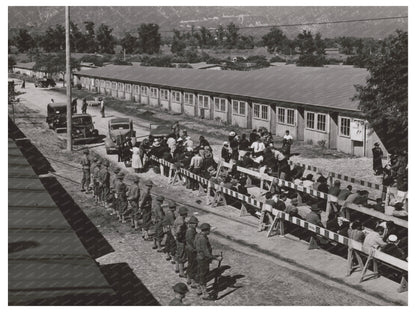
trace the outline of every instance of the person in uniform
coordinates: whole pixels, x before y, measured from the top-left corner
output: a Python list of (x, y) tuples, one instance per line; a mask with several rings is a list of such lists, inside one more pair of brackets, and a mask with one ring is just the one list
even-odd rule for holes
[(100, 188), (99, 179), (99, 173), (101, 169), (102, 162), (103, 161), (99, 160), (96, 162), (96, 166), (94, 167), (93, 174), (93, 193), (95, 202), (98, 203), (99, 201)]
[(176, 258), (175, 256), (176, 264), (175, 273), (179, 273), (179, 277), (186, 277), (184, 273), (184, 264), (187, 260), (185, 249), (185, 238), (187, 225), (185, 219), (188, 213), (188, 209), (182, 205), (179, 209), (179, 216), (175, 219), (172, 231), (175, 238), (176, 244)]
[(81, 160), (82, 170), (83, 173), (81, 181), (81, 192), (83, 192), (86, 190), (88, 190), (90, 183), (90, 167), (91, 163), (89, 157), (89, 151), (88, 149), (83, 151), (83, 156)]
[(379, 145), (379, 143), (375, 143), (374, 146), (373, 150), (372, 148), (373, 158), (373, 170), (375, 175), (379, 175), (382, 174), (383, 168), (382, 162), (383, 152)]
[(139, 208), (142, 212), (143, 219), (142, 228), (142, 236), (144, 240), (150, 240), (148, 233), (148, 231), (151, 225), (151, 220), (152, 198), (150, 192), (153, 186), (153, 185), (152, 181), (149, 181), (145, 183), (143, 191), (141, 194), (139, 204)]
[(110, 184), (110, 174), (108, 170), (108, 168), (110, 164), (108, 160), (105, 160), (103, 164), (104, 166), (100, 169), (99, 174), (99, 180), (100, 188), (99, 201), (103, 204), (105, 208), (108, 208), (108, 205), (107, 200), (109, 192)]
[(116, 207), (115, 190), (115, 186), (117, 179), (117, 175), (120, 171), (120, 168), (116, 167), (114, 170), (114, 176), (113, 174), (110, 178), (110, 187), (109, 194), (107, 200), (107, 201), (109, 204), (110, 212), (109, 210), (110, 215), (112, 215), (116, 214)]
[(94, 174), (95, 168), (97, 164), (98, 160), (98, 157), (96, 156), (94, 156), (91, 163), (90, 168), (90, 174), (91, 174), (90, 178), (90, 182), (89, 191), (91, 191), (91, 189), (94, 193)]
[[(164, 235), (166, 236), (165, 243), (165, 252), (167, 255), (166, 260), (168, 261), (172, 259), (172, 257), (174, 257), (176, 253), (176, 244), (174, 236), (172, 235), (172, 231), (166, 232), (164, 229)], [(168, 223), (169, 223), (169, 228), (173, 225), (176, 218), (175, 212), (176, 208), (176, 204), (173, 202), (169, 202), (169, 206), (168, 204), (169, 209), (166, 213), (164, 220)], [(172, 263), (175, 264), (175, 262), (173, 259)]]
[(138, 229), (139, 209), (139, 202), (140, 194), (139, 183), (140, 179), (138, 176), (134, 176), (133, 179), (133, 184), (129, 187), (127, 200), (130, 205), (132, 213), (131, 216), (131, 226), (136, 230)]
[(87, 108), (88, 106), (86, 98), (83, 98), (82, 102), (82, 106), (81, 108), (82, 114), (86, 114), (87, 112)]
[(187, 276), (187, 284), (191, 286), (191, 288), (197, 288), (196, 280), (197, 266), (196, 254), (195, 243), (195, 237), (197, 233), (196, 228), (198, 224), (199, 220), (195, 216), (191, 216), (188, 222), (188, 225), (185, 236), (185, 248), (187, 256), (187, 261), (188, 261), (186, 274)]
[[(167, 261), (171, 260), (173, 256), (174, 257), (176, 249), (176, 244), (175, 239), (172, 234), (172, 230), (171, 229), (173, 225), (173, 221), (171, 219), (168, 214), (166, 214), (162, 222), (164, 236), (166, 236), (165, 243), (165, 248), (164, 250), (167, 255), (166, 258)], [(176, 263), (172, 260), (172, 264)]]
[(207, 223), (203, 223), (200, 228), (201, 228), (201, 233), (196, 234), (195, 241), (195, 247), (197, 255), (197, 272), (199, 287), (198, 291), (198, 295), (203, 295), (202, 300), (213, 300), (213, 297), (207, 293), (206, 286), (207, 280), (207, 276), (209, 272), (209, 266), (211, 261), (215, 259), (221, 262), (222, 258), (218, 255), (213, 255), (211, 246), (208, 237), (210, 233), (211, 226)]
[(158, 253), (163, 251), (161, 244), (164, 235), (163, 231), (163, 227), (162, 223), (165, 216), (164, 209), (163, 211), (162, 205), (164, 200), (164, 196), (158, 195), (155, 200), (152, 204), (152, 217), (154, 221), (155, 225), (155, 234), (153, 240), (154, 244), (153, 249), (158, 249)]
[(175, 294), (175, 298), (170, 301), (169, 306), (184, 306), (183, 301), (187, 292), (189, 292), (189, 290), (187, 286), (183, 283), (177, 283), (172, 287)]
[(117, 180), (115, 185), (116, 207), (118, 219), (120, 222), (125, 223), (125, 216), (127, 209), (128, 203), (126, 194), (127, 188), (124, 182), (123, 183), (124, 176), (125, 175), (121, 172), (117, 174)]

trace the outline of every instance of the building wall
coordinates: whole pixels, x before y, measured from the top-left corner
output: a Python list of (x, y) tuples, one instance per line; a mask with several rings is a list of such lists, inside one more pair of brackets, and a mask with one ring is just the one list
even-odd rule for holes
[(169, 100), (161, 100), (163, 99), (160, 100), (161, 106), (164, 110), (165, 109), (169, 110)]
[(316, 130), (310, 130), (305, 128), (304, 137), (305, 142), (312, 140), (313, 144), (316, 145), (317, 145), (318, 141), (324, 140), (328, 143), (329, 135), (328, 133), (324, 133)]
[(184, 113), (190, 116), (195, 116), (195, 105), (197, 104), (191, 105), (184, 104), (183, 106), (184, 110)]

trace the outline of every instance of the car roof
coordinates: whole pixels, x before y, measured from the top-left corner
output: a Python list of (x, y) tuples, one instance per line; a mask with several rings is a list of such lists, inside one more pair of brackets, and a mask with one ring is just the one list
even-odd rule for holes
[(67, 105), (67, 103), (57, 102), (59, 103), (49, 103), (48, 106), (52, 108), (57, 108), (66, 107)]
[(128, 118), (114, 118), (110, 120), (111, 125), (112, 124), (121, 123), (129, 123), (131, 120)]
[(76, 117), (74, 118), (79, 117), (91, 117), (91, 115), (89, 114), (73, 114), (72, 116), (73, 118)]

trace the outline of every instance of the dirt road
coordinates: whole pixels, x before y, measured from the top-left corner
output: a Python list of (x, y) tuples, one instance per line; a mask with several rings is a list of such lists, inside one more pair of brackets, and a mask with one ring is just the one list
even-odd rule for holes
[[(182, 186), (166, 186), (166, 179), (150, 172), (142, 175), (142, 179), (151, 179), (157, 184), (156, 191), (195, 207), (190, 213), (195, 213), (202, 222), (209, 222), (216, 227), (211, 236), (211, 241), (215, 252), (224, 251), (223, 272), (220, 282), (220, 300), (213, 302), (202, 301), (192, 290), (184, 302), (194, 305), (359, 305), (392, 304), (388, 301), (341, 283), (336, 279), (331, 279), (299, 265), (292, 261), (287, 261), (280, 250), (292, 249), (293, 256), (311, 262), (332, 260), (336, 268), (337, 258), (322, 251), (313, 252), (305, 258), (306, 246), (300, 242), (287, 239), (271, 239), (265, 244), (264, 234), (257, 233), (244, 223), (255, 225), (255, 220), (248, 219), (241, 223), (222, 217), (227, 214), (232, 217), (236, 216), (236, 211), (221, 207), (213, 214), (206, 210), (197, 209), (201, 200), (196, 194), (190, 194)], [(18, 126), (51, 162), (57, 173), (66, 179), (58, 179), (64, 187), (113, 247), (115, 252), (98, 259), (101, 264), (117, 262), (126, 262), (161, 304), (166, 305), (172, 298), (171, 286), (180, 280), (173, 270), (173, 265), (166, 261), (162, 255), (151, 250), (151, 243), (143, 241), (138, 233), (132, 230), (128, 225), (119, 223), (102, 208), (94, 204), (90, 196), (79, 192), (79, 184), (71, 182), (80, 180), (80, 173), (77, 169), (80, 152), (69, 153), (64, 150), (65, 142), (63, 137), (48, 129), (43, 120), (18, 118)], [(27, 84), (26, 94), (21, 96), (21, 104), (17, 104), (16, 111), (23, 111), (26, 107), (32, 109), (30, 115), (44, 114), (52, 93), (47, 90), (34, 89), (32, 84)], [(101, 121), (97, 114), (92, 111), (97, 129), (104, 134), (106, 121)], [(104, 146), (100, 146), (93, 149), (98, 154), (105, 156)], [(63, 100), (59, 98), (53, 93), (56, 102)], [(115, 156), (111, 155), (109, 159), (115, 162)], [(267, 248), (268, 252), (263, 252), (260, 248)], [(208, 284), (212, 286), (212, 279)]]

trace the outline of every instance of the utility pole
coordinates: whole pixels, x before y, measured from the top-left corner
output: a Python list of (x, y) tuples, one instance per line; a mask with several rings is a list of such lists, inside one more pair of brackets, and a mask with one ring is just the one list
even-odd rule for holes
[(66, 39), (66, 65), (67, 99), (67, 151), (72, 151), (72, 115), (71, 92), (71, 77), (70, 54), (70, 10), (69, 6), (65, 6), (65, 17)]

